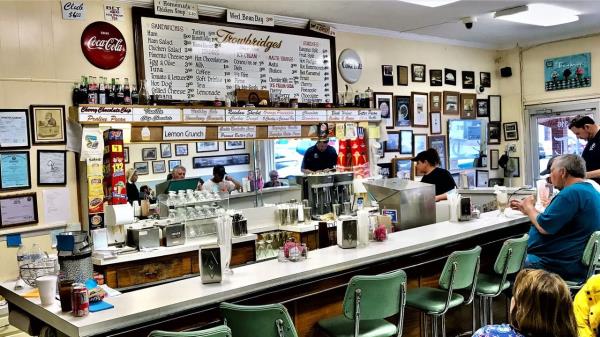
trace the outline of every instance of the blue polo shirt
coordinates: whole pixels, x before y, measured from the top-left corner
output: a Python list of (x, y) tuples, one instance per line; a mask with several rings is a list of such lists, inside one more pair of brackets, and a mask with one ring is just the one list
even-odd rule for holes
[(591, 234), (595, 231), (600, 230), (600, 195), (591, 184), (584, 182), (578, 182), (565, 188), (553, 199), (544, 212), (537, 216), (537, 223), (549, 234), (543, 235), (532, 225), (529, 231), (528, 253), (537, 256), (545, 269), (558, 274), (562, 277), (569, 280), (585, 280), (587, 269), (581, 262), (584, 249)]

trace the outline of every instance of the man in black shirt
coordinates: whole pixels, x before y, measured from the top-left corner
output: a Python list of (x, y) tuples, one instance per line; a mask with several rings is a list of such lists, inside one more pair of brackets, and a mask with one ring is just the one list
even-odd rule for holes
[(421, 174), (424, 175), (421, 182), (435, 185), (436, 202), (438, 201), (447, 199), (447, 192), (455, 188), (456, 184), (449, 171), (446, 170), (437, 166), (441, 163), (439, 155), (435, 149), (431, 148), (419, 153), (418, 155), (411, 160), (416, 162), (416, 168), (417, 174)]
[(591, 117), (583, 115), (579, 115), (570, 121), (569, 128), (577, 137), (577, 138), (587, 140), (587, 143), (581, 155), (585, 161), (586, 165), (586, 178), (591, 179), (600, 184), (600, 135), (599, 128)]
[(304, 155), (301, 168), (302, 172), (306, 174), (326, 170), (333, 170), (336, 164), (338, 155), (336, 151), (333, 147), (328, 145), (328, 139), (319, 139), (316, 144), (308, 148)]

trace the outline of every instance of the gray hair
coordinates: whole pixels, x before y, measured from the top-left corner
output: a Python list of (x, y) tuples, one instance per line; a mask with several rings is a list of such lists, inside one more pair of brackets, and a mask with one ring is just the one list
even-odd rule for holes
[(178, 171), (176, 170), (183, 169), (181, 170), (186, 171), (186, 168), (185, 167), (181, 165), (178, 165), (174, 167), (172, 171), (173, 172)]
[(278, 174), (277, 170), (271, 170), (269, 173), (269, 177), (273, 176), (274, 175), (278, 175)]
[(570, 176), (578, 178), (586, 178), (586, 167), (584, 159), (580, 156), (575, 154), (564, 154), (555, 158), (555, 159), (552, 165), (552, 169), (564, 169)]

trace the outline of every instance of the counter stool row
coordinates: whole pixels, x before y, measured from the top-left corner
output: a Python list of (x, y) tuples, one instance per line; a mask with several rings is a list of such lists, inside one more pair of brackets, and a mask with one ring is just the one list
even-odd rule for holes
[[(442, 336), (445, 337), (445, 315), (448, 310), (459, 306), (473, 304), (473, 332), (477, 327), (477, 321), (474, 297), (479, 297), (481, 325), (492, 323), (491, 300), (509, 287), (508, 276), (517, 273), (522, 267), (526, 254), (528, 235), (505, 241), (494, 264), (493, 273), (489, 274), (479, 273), (481, 248), (478, 246), (470, 250), (453, 252), (447, 259), (439, 279), (439, 288), (431, 288), (425, 287), (407, 290), (407, 277), (403, 269), (379, 275), (353, 276), (347, 287), (343, 302), (343, 314), (339, 316), (320, 320), (317, 326), (330, 337), (374, 337), (401, 336), (405, 306), (421, 311), (425, 316), (425, 322), (431, 320), (431, 335), (438, 337), (438, 325), (441, 325)], [(213, 337), (230, 336), (239, 337), (298, 337), (293, 322), (286, 309), (282, 304), (275, 304), (254, 306), (238, 305), (224, 302), (220, 306), (226, 325), (206, 330), (180, 333), (159, 331), (152, 332), (149, 337)], [(397, 324), (390, 323), (385, 319), (397, 315), (399, 318)]]

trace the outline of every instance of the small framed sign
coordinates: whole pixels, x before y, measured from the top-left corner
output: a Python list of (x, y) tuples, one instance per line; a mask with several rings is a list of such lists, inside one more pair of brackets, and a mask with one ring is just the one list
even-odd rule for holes
[(30, 105), (30, 120), (32, 133), (33, 143), (38, 145), (57, 144), (66, 144), (66, 134), (65, 127), (66, 123), (65, 114), (65, 109), (64, 105)]
[(37, 177), (38, 185), (66, 185), (67, 173), (66, 151), (62, 150), (37, 150)]
[(17, 151), (15, 152), (6, 152), (0, 153), (0, 190), (2, 191), (6, 190), (27, 189), (31, 188), (30, 171), (30, 160), (28, 151)]
[(29, 118), (28, 111), (25, 109), (20, 110), (14, 109), (0, 109), (0, 150), (11, 149), (25, 149), (30, 147), (29, 134)]
[(4, 227), (31, 224), (34, 224), (38, 222), (37, 202), (36, 193), (29, 193), (25, 194), (4, 196), (0, 197), (0, 228)]
[(397, 215), (398, 213), (396, 209), (382, 209), (382, 215), (385, 215), (390, 216), (391, 220), (391, 221), (393, 224), (397, 224), (398, 222), (398, 217)]

